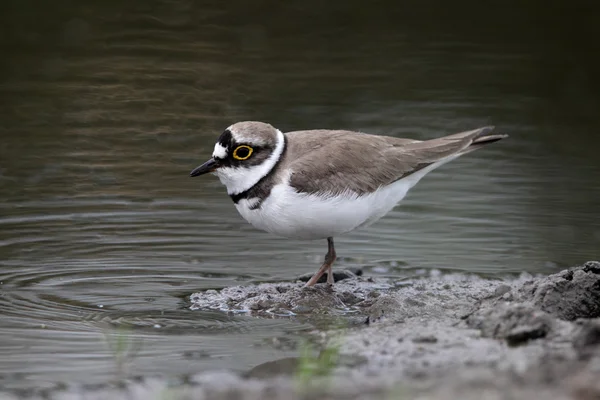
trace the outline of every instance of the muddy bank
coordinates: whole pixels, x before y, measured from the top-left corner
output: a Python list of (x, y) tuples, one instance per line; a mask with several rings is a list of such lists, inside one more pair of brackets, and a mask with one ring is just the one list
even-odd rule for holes
[(456, 399), (533, 399), (541, 396), (554, 399), (600, 399), (600, 293), (600, 262), (588, 262), (582, 265), (544, 277), (521, 276), (517, 278), (491, 280), (463, 274), (442, 274), (435, 271), (429, 275), (400, 281), (360, 277), (351, 272), (343, 273), (333, 289), (323, 285), (304, 289), (302, 282), (266, 284), (195, 293), (190, 298), (192, 309), (207, 309), (249, 314), (259, 317), (311, 318), (331, 316), (337, 322), (325, 329), (316, 327), (310, 336), (323, 355), (335, 356), (333, 366), (315, 370), (307, 376), (299, 371), (307, 361), (289, 358), (259, 365), (241, 375), (225, 371), (186, 377), (184, 381), (174, 383), (158, 378), (145, 378), (116, 388), (68, 388), (44, 393), (45, 398), (127, 399), (298, 399), (302, 398), (343, 399)]

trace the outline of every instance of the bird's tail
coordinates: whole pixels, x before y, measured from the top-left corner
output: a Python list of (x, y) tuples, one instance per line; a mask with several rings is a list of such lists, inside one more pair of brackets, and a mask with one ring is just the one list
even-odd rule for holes
[(461, 151), (460, 154), (464, 154), (473, 151), (486, 145), (492, 143), (496, 142), (507, 137), (507, 134), (487, 134), (493, 131), (494, 127), (489, 125), (488, 127), (480, 128), (477, 136), (473, 138), (471, 144)]

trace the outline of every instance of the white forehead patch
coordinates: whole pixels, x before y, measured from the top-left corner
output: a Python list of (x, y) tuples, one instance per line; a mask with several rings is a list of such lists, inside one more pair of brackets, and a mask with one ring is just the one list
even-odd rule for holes
[(213, 154), (213, 158), (222, 159), (223, 159), (227, 158), (228, 152), (226, 148), (219, 143), (216, 143), (214, 149)]

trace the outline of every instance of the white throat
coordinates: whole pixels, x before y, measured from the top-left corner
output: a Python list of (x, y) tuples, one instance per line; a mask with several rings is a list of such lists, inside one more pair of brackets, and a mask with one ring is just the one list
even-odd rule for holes
[(229, 195), (233, 195), (241, 193), (251, 188), (257, 183), (273, 169), (279, 160), (283, 152), (285, 145), (285, 139), (283, 133), (277, 129), (277, 143), (275, 148), (271, 155), (261, 164), (250, 167), (240, 167), (236, 168), (230, 167), (221, 167), (215, 171), (222, 184), (226, 186)]

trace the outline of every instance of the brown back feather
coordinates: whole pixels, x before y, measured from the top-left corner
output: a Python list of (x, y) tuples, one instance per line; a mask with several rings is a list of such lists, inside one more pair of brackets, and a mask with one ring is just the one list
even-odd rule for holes
[(372, 135), (349, 131), (314, 130), (290, 132), (286, 134), (288, 147), (280, 166), (284, 165), (291, 169), (290, 184), (296, 191), (314, 194), (334, 195), (351, 190), (360, 195), (372, 192), (383, 186), (392, 183), (448, 156), (455, 154), (460, 154), (479, 138), (490, 132), (494, 128), (487, 127), (426, 141)]

